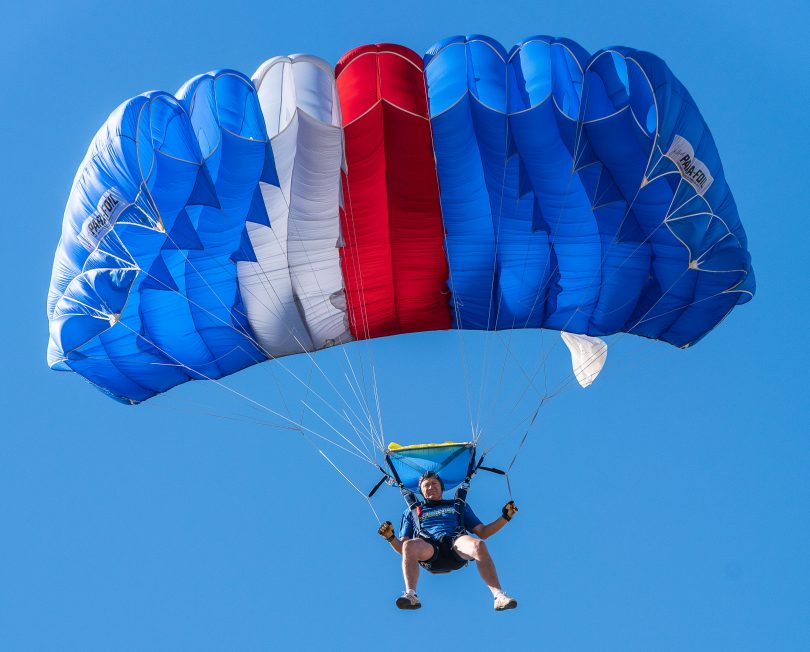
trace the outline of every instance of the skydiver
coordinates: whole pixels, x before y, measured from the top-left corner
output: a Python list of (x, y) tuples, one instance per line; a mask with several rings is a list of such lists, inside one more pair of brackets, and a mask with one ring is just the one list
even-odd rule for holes
[[(463, 517), (459, 519), (454, 500), (442, 500), (444, 485), (440, 477), (431, 470), (423, 474), (419, 481), (419, 488), (424, 499), (417, 509), (419, 523), (415, 524), (411, 509), (406, 509), (402, 516), (399, 539), (395, 536), (391, 522), (387, 521), (380, 526), (378, 533), (385, 538), (396, 552), (402, 555), (402, 566), (406, 590), (396, 601), (397, 608), (410, 610), (421, 608), (421, 603), (415, 592), (418, 579), (420, 565), (432, 572), (449, 572), (461, 568), (469, 561), (476, 560), (479, 573), (493, 595), (495, 611), (517, 608), (517, 601), (502, 590), (495, 567), (484, 540), (501, 530), (519, 509), (512, 500), (502, 508), (502, 515), (490, 524), (484, 525), (465, 501), (463, 509)], [(475, 534), (478, 538), (471, 536), (468, 532)]]

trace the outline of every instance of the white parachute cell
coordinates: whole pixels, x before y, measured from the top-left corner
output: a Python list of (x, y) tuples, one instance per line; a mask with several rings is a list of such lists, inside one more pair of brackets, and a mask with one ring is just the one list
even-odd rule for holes
[(571, 353), (573, 370), (577, 380), (583, 388), (591, 385), (603, 368), (607, 354), (607, 344), (601, 338), (561, 331), (561, 336)]
[(261, 192), (270, 225), (248, 223), (248, 233), (258, 261), (238, 262), (239, 284), (251, 326), (263, 348), (272, 355), (277, 356), (318, 349), (351, 340), (346, 313), (338, 246), (340, 234), (339, 208), (340, 174), (344, 156), (340, 112), (332, 67), (323, 60), (309, 55), (295, 55), (288, 57), (276, 57), (264, 63), (253, 76), (272, 149), (280, 186), (261, 182)]

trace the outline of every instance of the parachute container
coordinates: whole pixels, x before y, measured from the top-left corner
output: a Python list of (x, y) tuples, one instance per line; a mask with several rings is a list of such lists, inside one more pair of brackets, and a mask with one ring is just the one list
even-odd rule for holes
[(473, 443), (448, 442), (437, 444), (420, 444), (401, 446), (393, 442), (388, 445), (385, 455), (386, 463), (403, 486), (415, 492), (419, 491), (419, 478), (426, 472), (431, 471), (437, 473), (443, 481), (445, 490), (450, 490), (465, 480), (474, 464), (475, 448)]

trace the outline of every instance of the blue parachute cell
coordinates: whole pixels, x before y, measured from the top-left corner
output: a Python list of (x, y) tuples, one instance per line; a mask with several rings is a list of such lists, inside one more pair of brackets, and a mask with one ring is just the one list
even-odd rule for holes
[(176, 97), (160, 92), (144, 94), (120, 105), (97, 134), (78, 173), (65, 216), (62, 238), (56, 257), (48, 308), (53, 327), (48, 359), (52, 367), (73, 369), (118, 399), (136, 403), (192, 378), (219, 378), (266, 358), (254, 343), (241, 303), (234, 261), (253, 256), (245, 230), (260, 178), (276, 178), (253, 83), (241, 73), (225, 70), (196, 77), (183, 86)]
[(754, 286), (746, 239), (712, 138), (692, 98), (660, 58), (628, 48), (609, 48), (591, 56), (573, 41), (537, 35), (520, 42), (509, 52), (488, 36), (472, 35), (447, 38), (427, 51), (425, 66), (448, 255), (456, 327), (483, 329), (543, 327), (596, 336), (625, 331), (687, 347), (702, 338), (735, 306), (751, 298)]

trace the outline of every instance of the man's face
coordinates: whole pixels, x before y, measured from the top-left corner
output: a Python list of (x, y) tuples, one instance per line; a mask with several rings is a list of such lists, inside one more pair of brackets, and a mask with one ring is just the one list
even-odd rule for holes
[(427, 478), (421, 481), (420, 486), (420, 490), (424, 498), (428, 500), (433, 500), (437, 501), (442, 499), (442, 490), (440, 481), (436, 478)]

